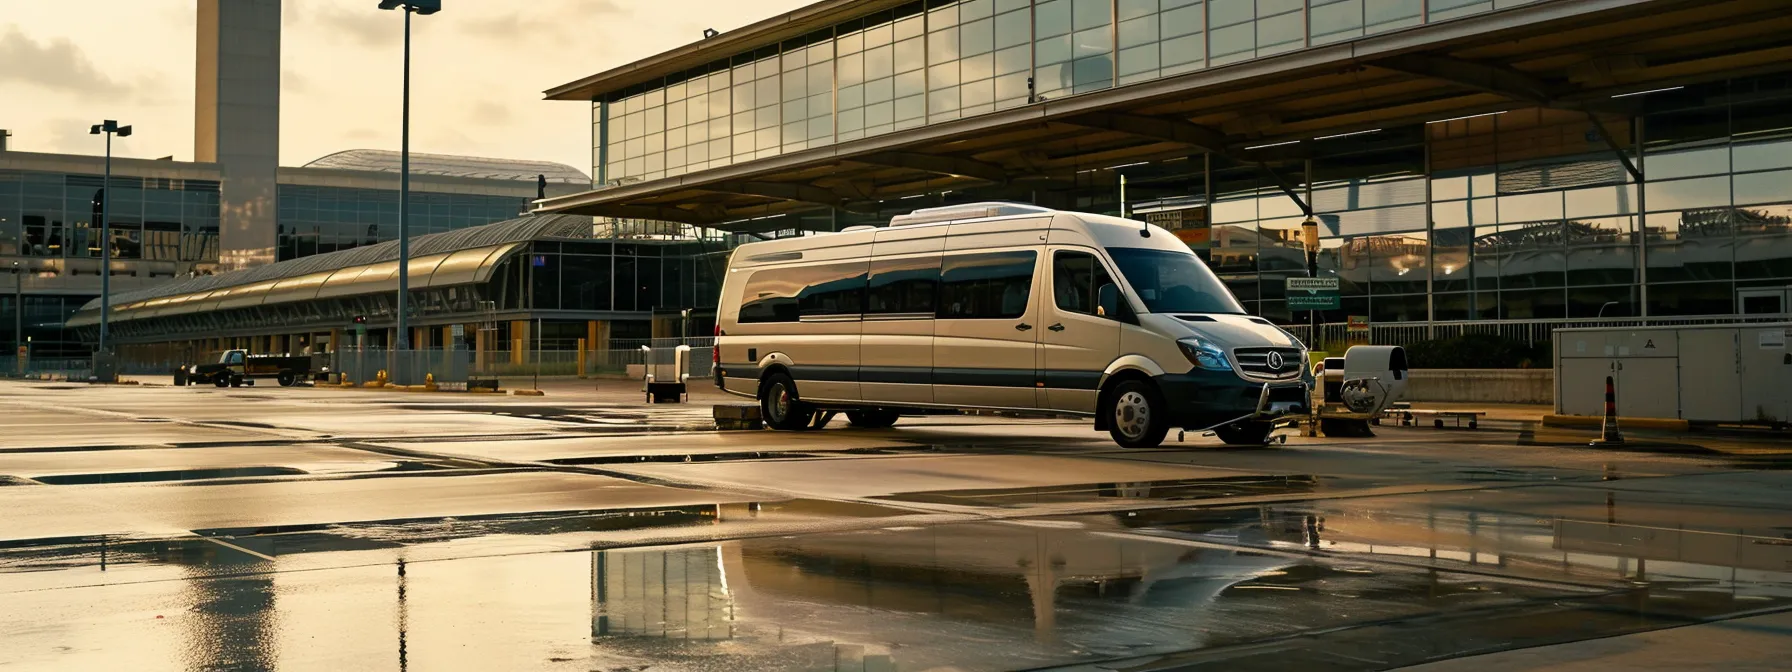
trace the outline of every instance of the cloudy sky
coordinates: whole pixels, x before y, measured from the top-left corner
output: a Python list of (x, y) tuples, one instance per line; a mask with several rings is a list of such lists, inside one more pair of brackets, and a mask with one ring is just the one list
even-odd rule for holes
[[(442, 13), (413, 19), (412, 145), (413, 151), (556, 161), (590, 172), (589, 105), (540, 99), (547, 88), (697, 40), (706, 26), (725, 31), (808, 4), (813, 0), (445, 0)], [(0, 128), (12, 130), (11, 148), (21, 151), (98, 154), (104, 145), (86, 133), (91, 124), (110, 117), (133, 125), (135, 134), (114, 144), (117, 156), (192, 160), (196, 0), (0, 0)], [(297, 166), (335, 151), (352, 148), (399, 148), (401, 15), (376, 9), (377, 0), (284, 0), (281, 164)]]

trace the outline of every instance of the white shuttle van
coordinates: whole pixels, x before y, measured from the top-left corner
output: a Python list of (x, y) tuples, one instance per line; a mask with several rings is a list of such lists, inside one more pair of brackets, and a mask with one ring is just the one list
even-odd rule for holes
[(857, 227), (842, 232), (745, 244), (733, 251), (720, 295), (715, 383), (727, 392), (760, 400), (763, 420), (774, 429), (806, 428), (819, 411), (844, 411), (856, 427), (887, 427), (903, 415), (950, 409), (988, 409), (1090, 416), (1123, 447), (1159, 445), (1169, 429), (1213, 430), (1228, 444), (1263, 443), (1277, 417), (1305, 413), (1309, 403), (1305, 348), (1292, 335), (1261, 318), (1250, 316), (1204, 263), (1170, 232), (1144, 222), (1009, 203), (982, 203), (920, 210), (894, 219), (888, 227)]

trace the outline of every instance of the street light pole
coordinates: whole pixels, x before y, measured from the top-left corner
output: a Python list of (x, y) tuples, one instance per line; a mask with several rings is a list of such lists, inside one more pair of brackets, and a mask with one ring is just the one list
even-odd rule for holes
[(15, 354), (22, 356), (22, 352), (24, 348), (25, 337), (23, 332), (22, 319), (24, 309), (22, 301), (22, 278), (24, 269), (19, 261), (12, 261), (12, 268), (15, 279), (14, 311), (15, 315)]
[(411, 9), (407, 4), (404, 13), (404, 30), (401, 120), (401, 177), (399, 199), (399, 274), (397, 304), (397, 335), (396, 350), (408, 350), (408, 318), (409, 200), (409, 121)]
[(109, 235), (110, 220), (109, 215), (111, 165), (113, 136), (128, 137), (132, 132), (132, 127), (128, 125), (119, 125), (116, 120), (104, 120), (103, 123), (91, 126), (90, 135), (106, 135), (106, 146), (103, 185), (101, 191), (101, 235), (102, 263), (101, 276), (100, 319), (97, 351), (101, 353), (109, 352), (107, 342), (109, 330), (110, 296), (109, 290), (111, 253)]
[[(1310, 217), (1301, 224), (1302, 241), (1307, 253), (1307, 268), (1310, 278), (1318, 278), (1318, 271), (1317, 256), (1319, 248), (1318, 231), (1318, 221)], [(1317, 351), (1320, 347), (1320, 340), (1318, 315), (1319, 310), (1309, 310), (1310, 336), (1309, 350)]]
[[(441, 0), (380, 0), (378, 7), (383, 10), (400, 9), (404, 14), (403, 65), (402, 81), (401, 128), (401, 176), (399, 200), (399, 264), (395, 350), (409, 350), (408, 316), (409, 212), (409, 117), (411, 41), (411, 13), (427, 15), (441, 10)], [(409, 383), (408, 375), (400, 371), (401, 382)]]

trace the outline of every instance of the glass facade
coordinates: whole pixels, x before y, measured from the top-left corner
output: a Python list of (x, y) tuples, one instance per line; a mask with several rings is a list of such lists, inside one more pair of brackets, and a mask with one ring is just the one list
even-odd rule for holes
[[(278, 187), (278, 261), (367, 245), (398, 238), (398, 191), (389, 190), (283, 184)], [(521, 197), (411, 191), (411, 235), (421, 235), (487, 224), (514, 218), (529, 208), (529, 199)]]
[(593, 175), (601, 185), (654, 180), (781, 154), (1138, 82), (1532, 2), (1528, 0), (928, 0), (877, 13), (603, 96), (593, 103)]
[[(219, 208), (218, 182), (210, 181), (113, 176), (112, 180), (111, 217), (112, 252), (115, 259), (145, 259), (165, 261), (216, 262), (218, 255), (217, 239)], [(101, 258), (100, 199), (106, 186), (103, 175), (91, 175), (0, 170), (0, 254), (39, 258)]]
[[(1751, 293), (1792, 287), (1792, 81), (1782, 75), (1693, 86), (1642, 96), (1636, 116), (1602, 115), (1599, 120), (1645, 177), (1636, 181), (1584, 113), (1532, 108), (1313, 142), (1316, 159), (1282, 162), (1282, 172), (1311, 203), (1323, 227), (1318, 269), (1341, 278), (1342, 309), (1325, 313), (1321, 321), (1337, 323), (1354, 314), (1385, 322), (1694, 316), (1786, 311), (1792, 306), (1744, 311)], [(1135, 177), (1134, 189), (1166, 202), (1207, 203), (1194, 184), (1212, 183), (1215, 195), (1189, 239), (1251, 312), (1282, 322), (1304, 322), (1307, 314), (1286, 309), (1283, 278), (1306, 275), (1305, 251), (1298, 242), (1303, 214), (1295, 202), (1257, 173), (1213, 159), (1210, 173)]]
[[(104, 176), (0, 169), (0, 270), (10, 271), (10, 260), (19, 262), (33, 277), (25, 285), (30, 293), (15, 297), (13, 276), (0, 274), (0, 339), (9, 354), (18, 336), (15, 331), (20, 302), (23, 306), (22, 326), (37, 358), (83, 357), (92, 351), (73, 331), (62, 327), (68, 318), (99, 293), (88, 282), (75, 289), (46, 293), (39, 290), (44, 277), (86, 272), (91, 280), (102, 254), (100, 203), (107, 186)], [(110, 183), (111, 249), (119, 274), (135, 281), (183, 272), (192, 264), (216, 263), (218, 256), (219, 185), (215, 181), (114, 176)], [(66, 265), (64, 259), (94, 259), (87, 268)], [(171, 262), (141, 269), (138, 261)]]

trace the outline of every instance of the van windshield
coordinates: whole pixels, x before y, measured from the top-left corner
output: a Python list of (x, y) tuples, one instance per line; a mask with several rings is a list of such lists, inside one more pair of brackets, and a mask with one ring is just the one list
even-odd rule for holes
[(1203, 313), (1244, 314), (1243, 308), (1213, 272), (1193, 253), (1140, 248), (1108, 248), (1108, 252), (1129, 284), (1144, 302), (1148, 313)]

